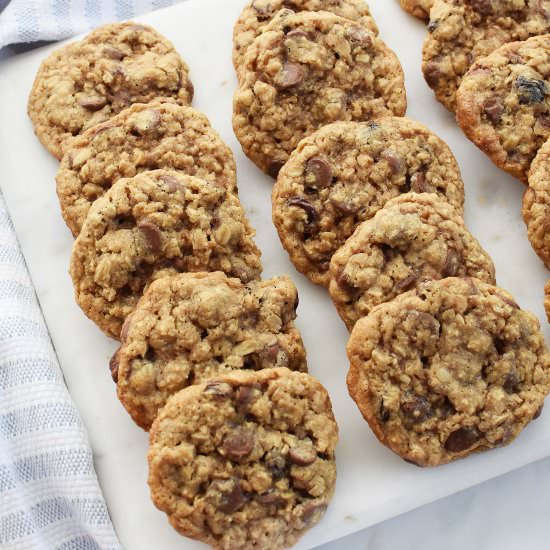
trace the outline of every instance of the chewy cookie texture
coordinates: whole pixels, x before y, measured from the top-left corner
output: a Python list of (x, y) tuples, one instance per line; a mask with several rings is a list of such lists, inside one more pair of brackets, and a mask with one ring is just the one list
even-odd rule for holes
[(233, 35), (233, 63), (237, 72), (240, 70), (246, 51), (250, 45), (277, 13), (280, 9), (287, 8), (297, 12), (308, 11), (313, 12), (326, 11), (350, 20), (356, 21), (374, 34), (378, 34), (378, 29), (371, 15), (367, 3), (363, 0), (253, 0), (248, 2), (235, 23)]
[(386, 117), (369, 123), (337, 123), (328, 125), (301, 141), (280, 173), (272, 193), (273, 220), (282, 243), (296, 268), (315, 283), (328, 286), (330, 278), (329, 268), (331, 257), (362, 221), (369, 219), (389, 200), (407, 192), (435, 193), (455, 207), (459, 216), (463, 212), (464, 188), (457, 162), (446, 144), (422, 124), (403, 117)]
[(475, 60), (486, 56), (504, 44), (515, 41), (524, 40), (532, 36), (541, 35), (550, 32), (550, 0), (485, 0), (481, 1), (463, 0), (435, 0), (431, 10), (427, 37), (424, 43), (422, 69), (427, 83), (434, 91), (437, 99), (450, 110), (455, 110), (456, 94), (463, 77)]
[(530, 165), (538, 150), (550, 136), (550, 38), (550, 34), (531, 38), (525, 41), (506, 44), (487, 57), (477, 60), (464, 78), (457, 94), (457, 121), (469, 139), (488, 155), (496, 165), (526, 183)]
[(73, 140), (62, 161), (57, 176), (57, 191), (63, 217), (76, 238), (93, 202), (100, 197), (120, 178), (135, 176), (139, 172), (155, 169), (173, 169), (214, 182), (231, 190), (236, 190), (236, 168), (232, 152), (212, 127), (207, 117), (193, 108), (166, 103), (134, 104), (108, 121), (92, 127)]
[(149, 468), (149, 484), (153, 501), (157, 507), (166, 513), (172, 525), (182, 534), (210, 544), (213, 548), (227, 550), (251, 548), (262, 550), (277, 550), (291, 546), (322, 517), (333, 494), (336, 476), (335, 453), (338, 431), (327, 392), (316, 379), (306, 374), (281, 368), (250, 372), (236, 372), (183, 390), (170, 399), (155, 421), (150, 433)]
[(434, 4), (434, 0), (400, 0), (401, 5), (408, 13), (426, 21), (429, 20), (430, 14), (430, 10)]
[(348, 387), (361, 412), (381, 442), (405, 459), (421, 466), (434, 466), (464, 457), (476, 451), (482, 451), (510, 443), (528, 423), (539, 415), (550, 386), (550, 358), (537, 318), (530, 313), (522, 311), (506, 291), (471, 278), (449, 278), (427, 283), (378, 307), (355, 325), (347, 348), (350, 364)]
[(118, 180), (105, 194), (93, 203), (73, 248), (70, 273), (74, 283), (76, 300), (88, 316), (108, 335), (118, 339), (124, 320), (133, 310), (143, 292), (153, 280), (183, 272), (222, 271), (245, 282), (260, 278), (261, 270), (260, 253), (252, 239), (254, 233), (236, 196), (225, 187), (180, 172), (157, 170), (138, 174), (132, 178)]
[(338, 121), (362, 121), (389, 115), (403, 116), (406, 110), (406, 98), (402, 69), (396, 56), (381, 40), (360, 24), (326, 12), (306, 12), (296, 13), (286, 9), (280, 11), (248, 48), (239, 74), (240, 84), (234, 96), (233, 109), (233, 127), (246, 155), (263, 171), (275, 177), (301, 139), (323, 126)]
[(219, 272), (211, 273), (181, 274), (153, 282), (123, 326), (121, 336), (122, 344), (110, 363), (114, 377), (117, 381), (118, 396), (136, 423), (147, 430), (168, 397), (183, 388), (238, 369), (256, 370), (271, 367), (285, 367), (301, 371), (307, 371), (305, 352), (299, 332), (294, 323), (298, 301), (297, 289), (287, 276), (244, 284)]
[(105, 121), (132, 104), (149, 102), (155, 100), (165, 100), (187, 105), (192, 101), (193, 87), (188, 75), (188, 68), (171, 43), (149, 26), (131, 22), (104, 25), (87, 35), (84, 39), (56, 50), (43, 62), (37, 74), (28, 102), (28, 113), (34, 125), (37, 136), (45, 147), (60, 160), (72, 137), (97, 124)]
[(367, 315), (376, 305), (388, 301), (428, 280), (435, 280), (450, 277), (474, 277), (489, 283), (495, 284), (495, 272), (492, 260), (466, 228), (460, 215), (448, 204), (433, 194), (423, 194), (407, 193), (389, 201), (373, 218), (362, 223), (332, 258), (331, 267), (330, 295), (338, 311), (350, 331), (359, 319)]

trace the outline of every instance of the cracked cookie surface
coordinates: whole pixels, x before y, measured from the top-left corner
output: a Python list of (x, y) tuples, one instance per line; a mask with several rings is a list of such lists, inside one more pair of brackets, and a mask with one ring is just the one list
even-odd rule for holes
[(457, 121), (469, 139), (490, 157), (497, 166), (526, 183), (530, 165), (538, 150), (550, 135), (550, 35), (530, 38), (526, 41), (507, 44), (485, 58), (477, 60), (463, 80), (457, 95)]
[(239, 279), (231, 278), (220, 272), (210, 273), (188, 273), (160, 279), (152, 283), (122, 328), (121, 346), (111, 361), (111, 369), (117, 382), (118, 396), (136, 423), (147, 430), (169, 396), (186, 387), (238, 369), (256, 370), (273, 367), (288, 367), (292, 370), (307, 371), (306, 358), (300, 334), (294, 323), (298, 301), (297, 290), (289, 277), (283, 276), (264, 281), (243, 284)]
[(105, 121), (132, 104), (167, 99), (185, 105), (191, 102), (193, 95), (193, 88), (188, 76), (188, 68), (170, 42), (149, 26), (130, 22), (102, 26), (90, 33), (82, 40), (72, 43), (53, 52), (40, 66), (28, 101), (28, 111), (38, 137), (45, 147), (60, 160), (70, 139), (90, 127)]
[(239, 71), (247, 49), (254, 40), (280, 9), (287, 8), (295, 12), (308, 11), (326, 11), (347, 19), (355, 21), (375, 34), (378, 34), (378, 29), (372, 17), (367, 3), (363, 0), (253, 0), (248, 2), (235, 23), (233, 35), (233, 62), (235, 69)]
[(340, 316), (350, 331), (359, 319), (365, 316), (378, 304), (386, 302), (426, 281), (442, 279), (448, 277), (474, 277), (490, 284), (495, 284), (495, 272), (492, 260), (466, 228), (460, 215), (448, 204), (433, 194), (422, 194), (408, 193), (391, 200), (371, 219), (362, 223), (348, 240), (332, 257), (331, 268), (330, 294)]
[(464, 196), (464, 188), (457, 162), (446, 144), (422, 124), (406, 118), (386, 117), (371, 123), (338, 123), (326, 126), (302, 141), (280, 173), (272, 193), (273, 219), (282, 243), (296, 268), (315, 283), (329, 286), (329, 266), (331, 257), (353, 232), (360, 223), (370, 218), (389, 200), (409, 191), (436, 193), (454, 206), (462, 215)]
[(550, 225), (550, 139), (539, 150), (530, 167), (528, 181), (529, 187), (526, 191), (523, 200), (522, 214), (528, 230), (528, 237), (533, 248), (546, 266), (550, 268), (550, 233), (548, 229)]
[(225, 186), (231, 190), (236, 190), (236, 167), (232, 152), (212, 127), (207, 117), (193, 108), (165, 103), (135, 104), (106, 122), (89, 129), (72, 141), (61, 163), (57, 176), (57, 191), (63, 217), (74, 235), (78, 235), (91, 204), (120, 178), (134, 176), (140, 172), (156, 169), (173, 169)]
[(469, 278), (448, 278), (423, 284), (415, 291), (411, 291), (375, 308), (355, 325), (347, 348), (350, 365), (348, 388), (359, 409), (380, 441), (406, 460), (422, 466), (435, 466), (481, 451), (509, 444), (528, 423), (539, 415), (550, 386), (550, 357), (536, 316), (520, 309), (506, 290)]
[(158, 508), (166, 513), (173, 527), (183, 535), (208, 543), (214, 548), (224, 550), (251, 548), (262, 550), (277, 550), (293, 546), (299, 538), (322, 517), (333, 495), (336, 476), (335, 450), (338, 432), (328, 393), (314, 377), (282, 368), (251, 372), (236, 372), (184, 390), (172, 397), (156, 419), (150, 434), (149, 467), (149, 484), (153, 501)]
[(158, 170), (139, 174), (132, 178), (121, 179), (93, 204), (73, 248), (70, 271), (75, 289), (76, 300), (85, 313), (107, 334), (118, 339), (125, 318), (132, 312), (143, 292), (153, 280), (181, 272), (220, 271), (246, 282), (260, 278), (261, 270), (260, 252), (252, 240), (254, 233), (236, 196), (225, 187), (174, 171)]
[(455, 96), (462, 79), (474, 61), (489, 54), (504, 44), (525, 39), (550, 32), (550, 0), (435, 0), (430, 15), (429, 31), (423, 47), (423, 60), (422, 69), (428, 85), (433, 89), (437, 99), (450, 110), (455, 110)]
[(281, 10), (247, 50), (242, 69), (239, 87), (234, 96), (233, 109), (233, 127), (246, 155), (262, 170), (275, 177), (301, 139), (327, 124), (339, 121), (362, 121), (389, 115), (403, 116), (406, 110), (406, 98), (402, 69), (396, 56), (379, 38), (357, 23), (326, 12), (303, 12), (296, 14), (289, 10)]
[(429, 18), (430, 10), (434, 4), (434, 0), (400, 0), (400, 4), (403, 9), (412, 15), (421, 19), (428, 22)]

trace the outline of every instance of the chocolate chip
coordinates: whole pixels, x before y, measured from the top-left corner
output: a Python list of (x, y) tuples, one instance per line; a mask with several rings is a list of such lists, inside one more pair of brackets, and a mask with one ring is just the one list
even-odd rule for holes
[(439, 20), (430, 20), (427, 27), (428, 31), (429, 32), (431, 33), (436, 30), (439, 24)]
[(387, 422), (390, 418), (390, 411), (385, 408), (384, 403), (385, 402), (381, 401), (379, 409), (379, 416), (382, 422)]
[(217, 507), (221, 512), (229, 514), (236, 512), (245, 504), (246, 498), (241, 489), (240, 484), (237, 480), (233, 480), (233, 484), (229, 490), (221, 491), (220, 499)]
[(254, 0), (251, 5), (256, 11), (259, 16), (268, 17), (271, 15), (271, 11), (269, 2), (265, 0)]
[(267, 170), (269, 175), (274, 178), (276, 179), (281, 169), (285, 164), (285, 161), (281, 160), (273, 160), (269, 165)]
[(141, 231), (153, 253), (159, 253), (162, 249), (162, 233), (160, 229), (154, 222), (146, 220), (140, 220), (137, 225), (139, 231)]
[(484, 15), (488, 15), (493, 13), (493, 9), (491, 0), (469, 0), (470, 4), (472, 5), (473, 9), (479, 13)]
[(546, 94), (546, 84), (543, 80), (531, 79), (521, 76), (515, 81), (515, 85), (519, 99), (520, 104), (530, 104), (543, 102)]
[(120, 338), (121, 342), (124, 343), (127, 339), (128, 334), (131, 326), (131, 321), (132, 315), (128, 315), (124, 321), (124, 322), (121, 329)]
[(232, 395), (233, 389), (231, 385), (227, 383), (221, 382), (213, 381), (207, 383), (203, 391), (204, 394), (219, 397), (228, 397)]
[(330, 165), (324, 158), (317, 156), (308, 160), (305, 170), (305, 182), (307, 186), (316, 189), (328, 187), (332, 180), (332, 170)]
[(116, 384), (118, 381), (119, 357), (120, 348), (119, 348), (112, 357), (109, 362), (109, 366), (111, 374), (112, 379)]
[(473, 427), (463, 427), (451, 433), (446, 440), (445, 445), (446, 450), (450, 452), (456, 453), (464, 451), (472, 447), (480, 438), (478, 431)]
[(301, 515), (301, 520), (306, 524), (311, 525), (319, 521), (322, 516), (326, 510), (327, 506), (326, 504), (321, 504), (312, 502), (304, 505)]
[(410, 184), (411, 190), (417, 193), (424, 193), (428, 191), (428, 186), (426, 180), (426, 175), (424, 171), (419, 171), (412, 174), (410, 180)]
[(266, 455), (264, 460), (266, 466), (270, 473), (272, 477), (273, 481), (277, 481), (285, 476), (286, 472), (287, 463), (285, 458), (280, 451), (276, 450), (270, 450)]
[(520, 383), (521, 382), (518, 373), (514, 368), (508, 372), (503, 383), (503, 388), (506, 392), (510, 394), (518, 392)]
[(426, 398), (416, 395), (415, 396), (400, 405), (400, 407), (402, 412), (408, 419), (414, 423), (419, 423), (424, 421), (433, 416), (433, 411), (430, 403)]
[(95, 111), (99, 110), (104, 107), (107, 103), (107, 99), (105, 97), (97, 96), (91, 97), (83, 97), (78, 99), (78, 104), (82, 107), (86, 109), (91, 111)]
[(446, 256), (442, 270), (442, 277), (454, 277), (458, 272), (460, 264), (460, 255), (455, 249), (449, 248)]
[(297, 197), (288, 200), (287, 203), (290, 207), (291, 206), (300, 208), (304, 210), (307, 216), (307, 224), (310, 225), (316, 222), (318, 215), (316, 210), (314, 206), (306, 199), (302, 197)]
[(163, 175), (158, 178), (165, 184), (165, 185), (167, 189), (171, 194), (179, 189), (183, 189), (183, 187), (178, 181), (175, 177), (171, 176)]
[(284, 349), (277, 343), (275, 343), (264, 347), (259, 353), (259, 357), (263, 368), (270, 366), (283, 367), (288, 365), (288, 356)]
[(521, 308), (520, 307), (515, 301), (508, 297), (502, 294), (498, 293), (497, 292), (498, 297), (504, 302), (508, 305), (515, 309), (519, 310)]
[(275, 80), (277, 86), (282, 89), (290, 88), (298, 85), (304, 80), (306, 72), (303, 66), (299, 64), (290, 62), (285, 62), (280, 72)]
[(125, 57), (125, 55), (122, 51), (117, 48), (110, 46), (106, 46), (103, 50), (103, 55), (108, 58), (120, 61), (121, 60)]
[(395, 284), (395, 290), (398, 295), (409, 290), (414, 286), (417, 281), (419, 277), (417, 273), (411, 272), (409, 275)]
[(349, 275), (343, 270), (336, 276), (335, 281), (345, 293), (349, 295), (352, 299), (356, 299), (360, 296), (361, 292), (360, 288), (355, 287), (353, 281)]
[(255, 500), (261, 504), (266, 505), (277, 504), (283, 501), (283, 499), (279, 493), (274, 489), (269, 489), (266, 493), (259, 495), (255, 496)]
[(427, 83), (432, 87), (436, 86), (440, 79), (442, 74), (438, 61), (428, 61), (423, 69), (424, 77)]
[(372, 37), (370, 32), (365, 28), (358, 25), (354, 25), (347, 28), (347, 36), (353, 41), (358, 42), (362, 46), (370, 46), (372, 43)]
[(289, 450), (288, 456), (290, 461), (294, 464), (298, 466), (308, 466), (315, 462), (317, 455), (316, 450), (312, 447), (301, 446), (297, 446)]
[(301, 29), (294, 29), (286, 33), (285, 39), (293, 39), (304, 38), (309, 39), (309, 37), (307, 33)]
[(404, 160), (396, 155), (392, 151), (384, 150), (379, 156), (386, 161), (389, 165), (391, 169), (394, 174), (400, 173), (404, 169), (405, 165)]
[(222, 448), (229, 459), (238, 461), (249, 455), (253, 451), (255, 439), (253, 432), (249, 429), (241, 427), (234, 430), (225, 437)]
[(500, 338), (496, 337), (493, 342), (494, 345), (496, 350), (499, 355), (503, 355), (506, 351), (507, 347), (506, 345), (506, 341)]
[(501, 97), (493, 97), (486, 100), (483, 104), (483, 110), (488, 119), (493, 123), (496, 124), (501, 121), (501, 116), (503, 112), (504, 108)]
[(349, 216), (355, 214), (359, 210), (359, 206), (351, 202), (341, 201), (335, 200), (337, 199), (329, 199), (330, 203), (334, 206), (336, 210), (345, 216)]
[(534, 420), (538, 419), (541, 415), (543, 411), (544, 405), (543, 403), (537, 410), (534, 415), (533, 417), (533, 421)]
[(464, 280), (468, 287), (469, 295), (475, 295), (479, 294), (478, 288), (477, 287), (474, 281), (471, 277), (466, 277), (462, 280)]

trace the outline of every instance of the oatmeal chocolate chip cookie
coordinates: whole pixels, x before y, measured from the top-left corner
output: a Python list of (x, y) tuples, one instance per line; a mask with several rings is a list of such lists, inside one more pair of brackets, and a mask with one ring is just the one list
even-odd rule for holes
[(134, 176), (140, 172), (155, 169), (175, 169), (208, 181), (212, 181), (236, 191), (236, 167), (232, 152), (223, 142), (205, 115), (189, 107), (166, 103), (135, 104), (108, 121), (93, 127), (73, 139), (61, 163), (57, 176), (57, 191), (63, 216), (74, 236), (78, 235), (91, 204), (120, 178)]
[(425, 21), (429, 20), (430, 12), (435, 0), (400, 0), (401, 7), (409, 13), (414, 16), (424, 20)]
[(183, 535), (208, 543), (215, 549), (231, 550), (253, 548), (257, 550), (280, 550), (294, 545), (301, 536), (321, 519), (333, 495), (336, 476), (335, 449), (338, 438), (338, 430), (328, 393), (314, 377), (282, 368), (252, 372), (235, 372), (183, 390), (171, 397), (155, 421), (150, 433), (149, 468), (149, 486), (154, 504), (167, 514), (172, 526)]
[(261, 278), (260, 252), (252, 240), (254, 232), (246, 218), (238, 198), (225, 187), (174, 171), (158, 170), (139, 174), (133, 178), (121, 179), (93, 204), (73, 248), (70, 270), (77, 302), (87, 315), (108, 335), (118, 339), (124, 319), (132, 312), (143, 292), (153, 280), (181, 272), (222, 271), (245, 282)]
[(464, 457), (475, 451), (482, 451), (510, 443), (530, 421), (538, 416), (550, 386), (550, 357), (537, 319), (533, 314), (521, 310), (510, 295), (504, 290), (471, 278), (449, 278), (423, 284), (417, 289), (376, 307), (355, 325), (347, 348), (350, 364), (348, 387), (361, 412), (380, 441), (406, 460), (422, 466), (433, 466)]
[(532, 36), (544, 34), (550, 32), (550, 0), (435, 0), (430, 15), (429, 31), (423, 47), (423, 62), (422, 69), (427, 83), (434, 91), (437, 99), (450, 110), (455, 110), (455, 95), (463, 77), (475, 60), (486, 56), (501, 46), (512, 41), (524, 40)]
[(550, 143), (549, 139), (539, 150), (530, 167), (528, 181), (529, 187), (525, 193), (523, 200), (522, 214), (527, 227), (529, 239), (533, 248), (546, 266), (550, 268)]
[(405, 115), (406, 99), (402, 69), (396, 56), (381, 40), (359, 24), (326, 12), (303, 12), (296, 14), (289, 10), (281, 10), (247, 50), (241, 74), (241, 84), (234, 97), (233, 127), (245, 153), (260, 168), (274, 177), (301, 139), (324, 125), (337, 121), (361, 121), (388, 115)]
[(369, 30), (374, 34), (378, 34), (378, 29), (372, 17), (367, 3), (363, 0), (252, 0), (245, 6), (234, 27), (233, 38), (233, 64), (238, 72), (243, 61), (246, 50), (279, 10), (283, 8), (288, 8), (296, 12), (308, 11), (313, 12), (326, 11), (356, 22)]
[(350, 331), (357, 321), (368, 314), (376, 305), (386, 302), (426, 281), (442, 279), (448, 277), (474, 277), (491, 284), (495, 284), (495, 272), (492, 260), (466, 228), (460, 215), (448, 204), (435, 195), (408, 193), (389, 201), (373, 218), (362, 223), (348, 240), (332, 257), (330, 272), (330, 294), (339, 314)]
[(88, 128), (108, 119), (133, 103), (145, 103), (155, 100), (169, 99), (184, 105), (191, 103), (194, 90), (188, 76), (188, 68), (176, 51), (171, 43), (149, 26), (127, 22), (105, 25), (95, 30), (80, 41), (70, 44), (55, 51), (43, 62), (37, 74), (28, 102), (28, 111), (38, 137), (44, 146), (59, 159), (63, 156), (69, 140)]
[(362, 221), (369, 219), (390, 199), (410, 191), (418, 193), (436, 193), (455, 207), (462, 214), (464, 190), (457, 162), (446, 144), (423, 125), (406, 118), (388, 117), (369, 123), (338, 123), (326, 126), (302, 141), (280, 173), (273, 190), (273, 219), (281, 240), (295, 267), (315, 283), (329, 286), (329, 265), (332, 256)]
[(468, 138), (491, 158), (497, 166), (526, 183), (529, 167), (539, 148), (550, 136), (550, 58), (550, 34), (525, 41), (507, 44), (485, 58), (478, 59), (464, 78), (457, 94), (457, 120)]
[(118, 396), (136, 423), (147, 430), (168, 397), (183, 388), (238, 369), (256, 370), (272, 367), (288, 367), (293, 370), (307, 371), (306, 358), (300, 334), (294, 323), (298, 301), (297, 291), (290, 278), (284, 276), (265, 281), (244, 283), (220, 272), (210, 273), (188, 273), (160, 279), (152, 283), (123, 326), (121, 333), (121, 346), (110, 363), (118, 385)]
[(548, 321), (550, 324), (550, 279), (546, 284), (544, 290), (545, 295), (544, 300), (544, 305)]

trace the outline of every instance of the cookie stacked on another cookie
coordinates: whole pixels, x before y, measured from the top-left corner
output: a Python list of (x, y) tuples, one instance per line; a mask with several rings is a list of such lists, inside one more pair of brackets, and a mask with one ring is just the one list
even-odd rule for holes
[(248, 48), (239, 70), (239, 87), (234, 96), (233, 111), (233, 127), (246, 155), (263, 171), (275, 177), (300, 141), (323, 126), (338, 121), (364, 121), (391, 115), (403, 116), (406, 110), (406, 96), (402, 69), (396, 56), (381, 39), (359, 23), (327, 12), (294, 12), (285, 8), (275, 16)]

